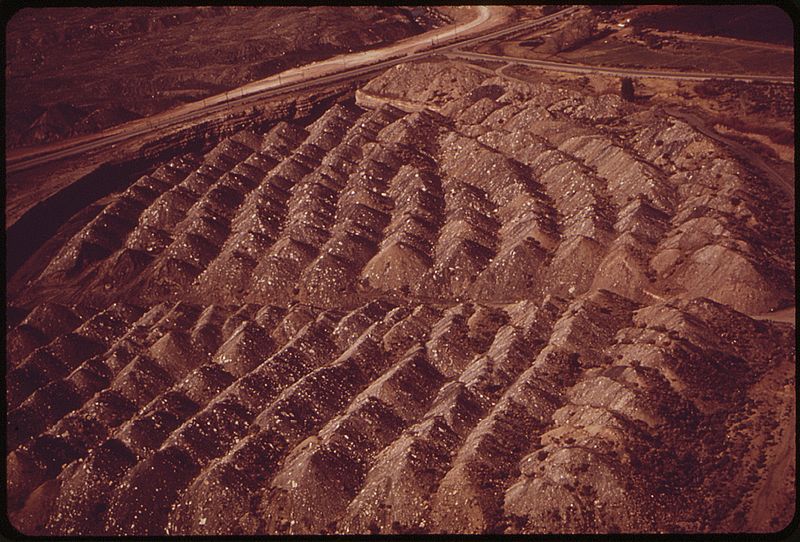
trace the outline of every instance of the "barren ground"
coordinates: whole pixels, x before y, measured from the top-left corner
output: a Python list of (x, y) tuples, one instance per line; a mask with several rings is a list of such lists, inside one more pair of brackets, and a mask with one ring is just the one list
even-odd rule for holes
[[(786, 38), (787, 15), (774, 6), (730, 7), (713, 12), (713, 24), (701, 33), (691, 33), (701, 21), (708, 21), (707, 6), (642, 6), (629, 9), (596, 10), (593, 15), (598, 27), (592, 36), (575, 47), (554, 54), (541, 51), (541, 37), (552, 30), (534, 32), (484, 44), (474, 50), (480, 52), (523, 58), (555, 60), (608, 66), (702, 72), (785, 75), (792, 74), (794, 53), (791, 40)], [(696, 83), (643, 78), (636, 80), (637, 101), (653, 106), (666, 105), (688, 107), (701, 113), (710, 125), (718, 125), (720, 133), (737, 140), (764, 158), (786, 178), (794, 179), (794, 103), (792, 86), (763, 83), (728, 82), (720, 80)], [(559, 81), (589, 89), (593, 92), (619, 92), (619, 79), (603, 76), (565, 76)], [(549, 76), (525, 66), (513, 66), (503, 72), (533, 80)]]
[[(791, 521), (795, 506), (795, 228), (793, 203), (780, 193), (765, 167), (791, 170), (793, 154), (729, 142), (732, 132), (714, 133), (720, 116), (746, 113), (737, 131), (794, 110), (790, 94), (767, 87), (641, 85), (633, 102), (620, 99), (618, 80), (541, 74), (524, 68), (439, 60), (400, 64), (312, 112), (219, 137), (201, 151), (187, 149), (166, 161), (155, 161), (122, 188), (87, 200), (7, 283), (7, 506), (13, 525), (27, 534), (68, 535), (467, 533), (778, 532)], [(760, 134), (782, 146), (788, 125)]]
[[(431, 10), (349, 8), (345, 10), (322, 7), (254, 7), (92, 8), (27, 8), (16, 13), (7, 26), (6, 107), (6, 146), (31, 145), (98, 130), (130, 119), (152, 114), (217, 93), (288, 68), (342, 52), (364, 49), (410, 36), (448, 20)], [(459, 10), (451, 9), (454, 15), (463, 16)]]

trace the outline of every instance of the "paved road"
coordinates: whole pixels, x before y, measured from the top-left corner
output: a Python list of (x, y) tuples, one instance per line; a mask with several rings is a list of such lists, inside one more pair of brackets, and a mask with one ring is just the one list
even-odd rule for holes
[(596, 73), (615, 76), (659, 78), (678, 80), (701, 81), (712, 79), (724, 79), (750, 82), (755, 81), (765, 81), (784, 84), (794, 84), (793, 76), (781, 76), (695, 72), (684, 72), (626, 68), (617, 68), (529, 59), (500, 55), (493, 55), (461, 51), (452, 51), (447, 53), (448, 57), (470, 59), (511, 62), (535, 67), (539, 69), (571, 73), (587, 74)]
[(313, 86), (349, 80), (388, 68), (393, 65), (448, 51), (457, 46), (467, 46), (522, 30), (532, 28), (570, 14), (580, 8), (572, 7), (541, 18), (490, 31), (504, 20), (503, 6), (477, 6), (476, 18), (464, 24), (453, 25), (404, 40), (387, 47), (337, 57), (291, 69), (271, 77), (186, 105), (146, 118), (119, 125), (99, 133), (74, 138), (45, 146), (15, 150), (8, 153), (6, 160), (6, 172), (11, 173), (72, 156), (93, 151), (159, 130), (198, 123), (205, 118), (233, 107), (240, 107), (263, 99)]

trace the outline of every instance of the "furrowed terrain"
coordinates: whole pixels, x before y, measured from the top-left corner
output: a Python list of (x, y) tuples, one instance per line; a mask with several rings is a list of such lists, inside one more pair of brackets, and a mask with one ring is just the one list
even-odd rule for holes
[(526, 83), (453, 61), (397, 65), (309, 123), (279, 122), (264, 133), (239, 132), (206, 154), (178, 156), (97, 205), (30, 278), (9, 291), (7, 339), (8, 492), (11, 521), (24, 533), (55, 535), (338, 533), (764, 532), (783, 529), (795, 508), (795, 326), (751, 317), (795, 305), (794, 208), (766, 176), (718, 142), (664, 111), (545, 84)]

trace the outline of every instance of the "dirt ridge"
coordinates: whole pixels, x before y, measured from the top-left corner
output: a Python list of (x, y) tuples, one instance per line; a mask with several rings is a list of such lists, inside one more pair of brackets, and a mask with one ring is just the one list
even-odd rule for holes
[[(543, 83), (526, 84), (452, 64), (432, 63), (416, 69), (394, 68), (362, 88), (362, 93), (420, 103), (436, 96), (436, 107), (407, 111), (386, 103), (370, 109), (347, 100), (313, 113), (313, 123), (284, 120), (227, 136), (206, 153), (186, 154), (154, 168), (102, 204), (99, 213), (60, 245), (39, 275), (10, 293), (12, 318), (7, 329), (8, 483), (10, 518), (22, 532), (47, 535), (286, 534), (349, 533), (557, 533), (774, 531), (789, 523), (793, 494), (780, 475), (793, 472), (785, 428), (793, 419), (794, 325), (749, 318), (794, 303), (793, 216), (774, 205), (768, 181), (753, 173), (724, 146), (677, 118), (626, 103), (614, 95), (592, 96)], [(767, 503), (771, 514), (753, 513), (753, 503)], [(785, 433), (767, 439), (776, 426)]]

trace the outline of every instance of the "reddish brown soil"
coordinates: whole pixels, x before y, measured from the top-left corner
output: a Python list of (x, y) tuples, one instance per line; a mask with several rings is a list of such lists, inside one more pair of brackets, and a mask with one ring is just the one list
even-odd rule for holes
[(761, 41), (786, 45), (793, 45), (793, 24), (789, 12), (776, 5), (746, 6), (732, 5), (701, 6), (676, 6), (636, 17), (632, 23), (638, 28), (650, 28), (686, 32), (699, 35), (732, 37), (739, 39)]
[(290, 67), (351, 50), (366, 49), (413, 35), (447, 20), (434, 10), (425, 8), (363, 7), (215, 7), (166, 7), (28, 8), (16, 12), (6, 27), (6, 147), (34, 145), (96, 131), (144, 115), (149, 115), (256, 80)]
[(348, 533), (501, 533), (744, 532), (781, 530), (793, 515), (794, 325), (747, 317), (794, 304), (794, 218), (763, 179), (717, 142), (665, 113), (628, 104), (613, 95), (591, 96), (541, 83), (527, 84), (444, 63), (393, 69), (360, 90), (358, 103), (336, 104), (309, 125), (280, 122), (264, 133), (240, 132), (203, 156), (189, 155), (158, 166), (113, 198), (72, 237), (55, 247), (51, 258), (29, 283), (10, 292), (7, 362), (9, 508), (13, 524), (26, 533), (61, 535)]

